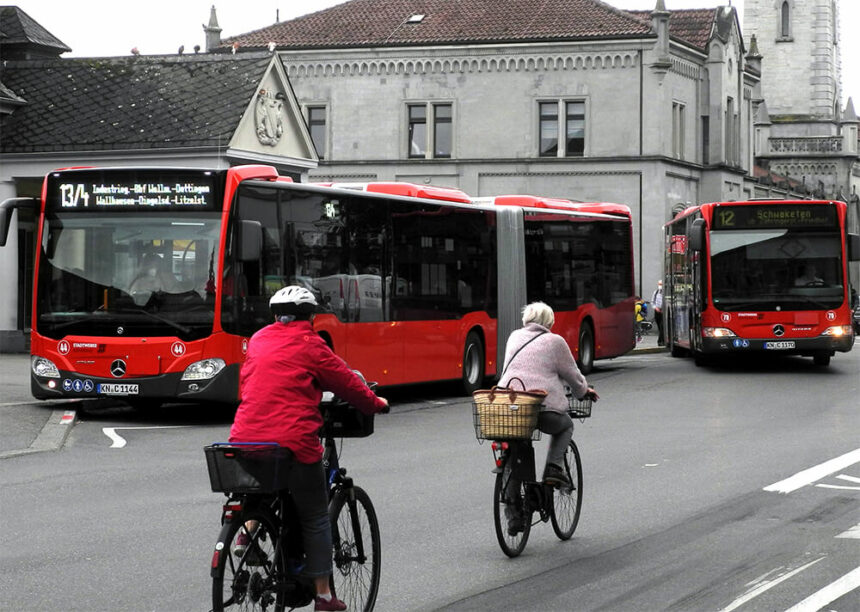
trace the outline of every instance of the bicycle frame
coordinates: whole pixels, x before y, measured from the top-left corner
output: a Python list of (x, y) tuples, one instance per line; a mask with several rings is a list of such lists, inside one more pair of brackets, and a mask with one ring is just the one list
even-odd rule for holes
[(546, 522), (549, 518), (551, 510), (552, 487), (536, 480), (535, 454), (534, 447), (530, 440), (517, 440), (515, 441), (494, 441), (491, 446), (493, 451), (497, 469), (502, 471), (509, 470), (508, 480), (512, 479), (522, 482), (527, 489), (526, 502), (526, 510), (530, 512), (539, 512), (541, 521)]

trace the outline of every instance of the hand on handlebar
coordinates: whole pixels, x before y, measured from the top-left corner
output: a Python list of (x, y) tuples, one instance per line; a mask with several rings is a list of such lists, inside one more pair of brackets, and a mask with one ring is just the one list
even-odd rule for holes
[(591, 400), (595, 402), (599, 400), (599, 396), (593, 387), (589, 387), (583, 399), (587, 399)]
[(385, 407), (379, 411), (379, 413), (384, 414), (388, 414), (390, 411), (390, 407), (387, 399), (382, 397), (378, 398), (383, 401), (385, 403)]

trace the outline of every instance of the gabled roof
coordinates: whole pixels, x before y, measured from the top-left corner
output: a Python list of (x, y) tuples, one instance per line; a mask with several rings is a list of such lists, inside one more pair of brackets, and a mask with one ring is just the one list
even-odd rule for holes
[(0, 152), (10, 153), (226, 146), (256, 91), (257, 86), (272, 58), (270, 54), (219, 55), (147, 56), (112, 58), (72, 58), (7, 62), (2, 73), (2, 81), (14, 94), (28, 102), (10, 115), (0, 118)]
[[(718, 8), (675, 10), (670, 11), (669, 26), (669, 33), (671, 38), (684, 42), (700, 50), (705, 51), (711, 38), (717, 15)], [(638, 19), (650, 20), (650, 11), (640, 10), (632, 10), (627, 12)]]
[(0, 40), (3, 46), (14, 45), (36, 45), (53, 50), (58, 55), (72, 50), (49, 32), (22, 10), (16, 6), (0, 6)]
[[(221, 49), (225, 50), (238, 42), (240, 48), (264, 48), (272, 41), (281, 49), (341, 48), (503, 43), (618, 38), (634, 38), (653, 35), (649, 23), (598, 0), (352, 0), (327, 9), (223, 40)], [(424, 17), (411, 22), (410, 17), (419, 15)]]

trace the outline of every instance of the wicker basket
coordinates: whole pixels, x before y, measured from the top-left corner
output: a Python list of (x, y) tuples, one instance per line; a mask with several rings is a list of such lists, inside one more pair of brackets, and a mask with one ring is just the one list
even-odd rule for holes
[(493, 403), (473, 401), (473, 420), (477, 439), (505, 440), (510, 439), (540, 439), (540, 431), (536, 428), (541, 404), (513, 404), (506, 402)]

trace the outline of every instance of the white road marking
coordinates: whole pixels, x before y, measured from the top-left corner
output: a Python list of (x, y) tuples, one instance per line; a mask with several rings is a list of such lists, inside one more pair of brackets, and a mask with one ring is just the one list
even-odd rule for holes
[(800, 472), (788, 478), (768, 486), (762, 490), (787, 494), (812, 483), (822, 478), (856, 463), (860, 462), (860, 448), (830, 460), (819, 465)]
[(156, 429), (169, 429), (185, 427), (187, 426), (142, 426), (140, 427), (115, 427), (103, 428), (103, 433), (112, 440), (112, 444), (109, 448), (122, 448), (126, 446), (127, 442), (123, 437), (115, 432), (120, 429), (131, 430)]
[(816, 612), (828, 604), (857, 588), (860, 587), (860, 566), (829, 585), (818, 591), (797, 604), (788, 609), (786, 612)]
[(860, 539), (860, 523), (854, 526), (836, 536), (837, 538)]
[[(780, 575), (775, 579), (763, 582), (732, 602), (728, 607), (724, 608), (719, 612), (730, 612), (734, 610), (763, 593), (824, 559), (826, 557), (821, 557), (797, 568)], [(757, 584), (757, 580), (750, 584)]]

